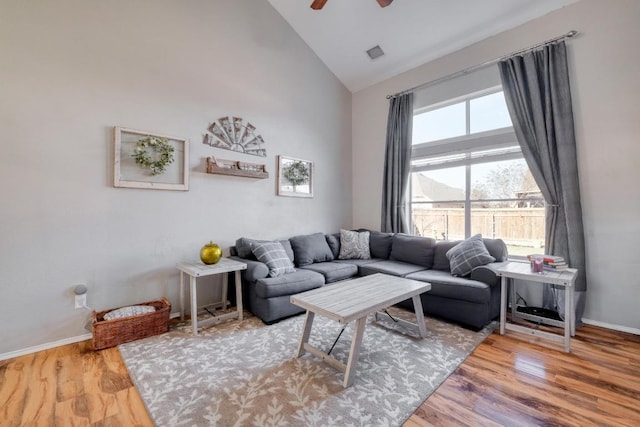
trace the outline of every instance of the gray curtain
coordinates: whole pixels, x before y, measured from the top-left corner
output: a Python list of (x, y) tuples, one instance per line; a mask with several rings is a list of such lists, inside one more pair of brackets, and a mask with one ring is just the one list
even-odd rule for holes
[[(536, 50), (501, 61), (499, 67), (506, 100), (516, 134), (526, 160), (547, 204), (546, 215), (545, 252), (564, 257), (570, 266), (579, 270), (575, 290), (576, 325), (581, 325), (582, 316), (587, 285), (585, 271), (585, 249), (571, 96), (565, 46), (564, 40)], [(547, 285), (543, 297), (545, 307), (556, 309), (564, 318), (564, 288)]]
[(381, 232), (396, 232), (407, 233), (409, 230), (406, 213), (406, 197), (410, 171), (412, 148), (413, 93), (408, 93), (390, 99), (389, 111), (387, 124), (386, 149), (383, 181), (382, 198)]

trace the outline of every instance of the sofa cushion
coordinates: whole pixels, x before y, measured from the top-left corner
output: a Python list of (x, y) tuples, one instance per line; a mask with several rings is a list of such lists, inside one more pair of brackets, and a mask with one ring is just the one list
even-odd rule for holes
[(493, 239), (483, 238), (484, 245), (490, 254), (492, 256), (499, 262), (507, 261), (508, 257), (508, 251), (507, 247), (505, 243), (502, 239)]
[(303, 266), (318, 262), (332, 261), (334, 258), (323, 233), (314, 233), (316, 234), (294, 236), (289, 239), (294, 253), (295, 262), (297, 266)]
[(340, 230), (340, 248), (339, 259), (371, 259), (369, 244), (369, 231), (363, 231), (361, 232), (345, 230)]
[(322, 274), (325, 279), (325, 283), (331, 283), (351, 278), (357, 275), (358, 271), (358, 266), (344, 262), (331, 261), (333, 262), (328, 262), (316, 263), (302, 267), (300, 269), (307, 269)]
[(256, 295), (262, 298), (271, 298), (286, 295), (290, 295), (295, 294), (320, 287), (324, 284), (324, 276), (318, 273), (309, 270), (297, 269), (295, 272), (276, 277), (270, 277), (258, 279), (255, 284), (255, 291)]
[(334, 259), (337, 259), (339, 255), (340, 249), (340, 233), (336, 233), (332, 234), (329, 234), (325, 235), (325, 238), (333, 255)]
[(376, 231), (371, 231), (369, 239), (370, 249), (371, 258), (389, 259), (391, 251), (393, 237), (394, 233), (384, 233)]
[(490, 286), (485, 283), (479, 281), (453, 276), (449, 273), (444, 271), (430, 270), (424, 270), (407, 275), (406, 278), (420, 281), (429, 282), (432, 286), (428, 296), (438, 296), (453, 299), (485, 304), (489, 302), (491, 297)]
[(495, 261), (494, 257), (490, 255), (484, 244), (481, 234), (477, 234), (456, 245), (447, 251), (446, 256), (449, 258), (452, 275), (461, 276), (469, 275), (475, 267), (488, 264)]
[(403, 277), (411, 273), (425, 269), (421, 266), (402, 262), (389, 260), (384, 260), (382, 261), (374, 262), (359, 266), (360, 274), (364, 276), (377, 273), (389, 274), (395, 276)]
[[(255, 256), (252, 251), (252, 247), (259, 243), (271, 242), (268, 240), (262, 240), (252, 239), (243, 237), (236, 240), (235, 246), (235, 250), (237, 254), (240, 258), (256, 260)], [(289, 240), (278, 240), (282, 245), (285, 251), (292, 262), (294, 261), (294, 253), (291, 246)]]
[(397, 233), (393, 236), (392, 240), (391, 253), (388, 259), (418, 265), (424, 268), (431, 268), (433, 261), (433, 255), (435, 244), (434, 239)]
[(258, 243), (252, 246), (252, 253), (256, 256), (257, 260), (267, 265), (269, 269), (269, 277), (275, 277), (294, 272), (295, 270), (292, 262), (286, 253), (284, 248), (280, 242), (267, 242), (263, 243)]

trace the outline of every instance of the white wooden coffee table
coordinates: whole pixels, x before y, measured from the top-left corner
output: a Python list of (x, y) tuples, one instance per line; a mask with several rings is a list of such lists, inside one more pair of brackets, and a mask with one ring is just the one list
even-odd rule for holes
[[(379, 311), (391, 306), (408, 298), (412, 298), (416, 317), (416, 324), (399, 319), (396, 320), (401, 323), (417, 327), (421, 338), (426, 337), (426, 330), (420, 294), (431, 290), (431, 284), (427, 283), (378, 273), (373, 275), (363, 277), (297, 294), (290, 298), (291, 303), (307, 309), (302, 335), (299, 343), (296, 357), (300, 357), (305, 350), (315, 355), (344, 373), (343, 387), (348, 387), (352, 384), (368, 314), (375, 314), (375, 319), (378, 320)], [(356, 320), (347, 365), (329, 355), (308, 343), (314, 317), (316, 313), (345, 325)]]
[[(243, 316), (241, 277), (241, 271), (247, 268), (247, 264), (227, 258), (222, 258), (215, 264), (207, 265), (201, 262), (188, 262), (180, 263), (176, 266), (180, 271), (180, 320), (184, 322), (184, 274), (189, 276), (191, 304), (191, 313), (192, 331), (194, 336), (198, 334), (198, 328), (221, 322), (221, 321), (235, 318), (242, 320)], [(208, 319), (202, 321), (198, 321), (197, 316), (197, 289), (196, 282), (197, 278), (212, 275), (222, 274), (222, 296), (220, 304), (224, 311), (227, 303), (228, 273), (235, 272), (236, 307), (236, 311), (224, 314)]]

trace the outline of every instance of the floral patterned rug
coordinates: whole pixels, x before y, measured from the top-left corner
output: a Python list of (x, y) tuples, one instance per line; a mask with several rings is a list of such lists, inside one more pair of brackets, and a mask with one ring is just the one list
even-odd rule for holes
[[(178, 324), (168, 333), (118, 346), (124, 361), (155, 423), (163, 426), (400, 426), (418, 407), (495, 328), (494, 322), (478, 333), (441, 321), (427, 318), (427, 338), (420, 340), (416, 332), (394, 324), (390, 319), (375, 323), (370, 315), (365, 331), (354, 383), (347, 390), (342, 387), (343, 374), (307, 352), (301, 358), (294, 358), (304, 318), (300, 315), (269, 326), (264, 325), (259, 319), (247, 314), (244, 321), (230, 321), (202, 330), (197, 337), (191, 336), (189, 324)], [(310, 344), (328, 351), (341, 330), (341, 325), (317, 315), (311, 333)], [(330, 354), (346, 363), (353, 327), (349, 325)], [(414, 314), (393, 307), (392, 315), (411, 320)]]

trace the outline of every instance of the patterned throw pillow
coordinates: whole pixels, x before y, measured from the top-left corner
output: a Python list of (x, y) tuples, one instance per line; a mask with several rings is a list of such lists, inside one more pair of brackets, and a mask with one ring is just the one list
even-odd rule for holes
[(252, 246), (252, 253), (256, 256), (257, 260), (267, 265), (269, 269), (269, 277), (277, 277), (291, 272), (295, 272), (294, 266), (286, 252), (283, 245), (279, 242), (265, 242), (261, 243), (258, 243)]
[(152, 306), (127, 306), (111, 311), (107, 313), (103, 316), (104, 320), (111, 320), (129, 317), (137, 315), (144, 314), (156, 311), (156, 308)]
[(370, 234), (368, 231), (360, 232), (345, 230), (340, 230), (340, 250), (338, 259), (371, 259), (369, 241)]
[(477, 234), (461, 242), (446, 252), (446, 256), (449, 260), (450, 264), (451, 274), (455, 276), (466, 276), (471, 273), (474, 268), (483, 265), (494, 262), (495, 258), (489, 253), (485, 246), (481, 235)]

